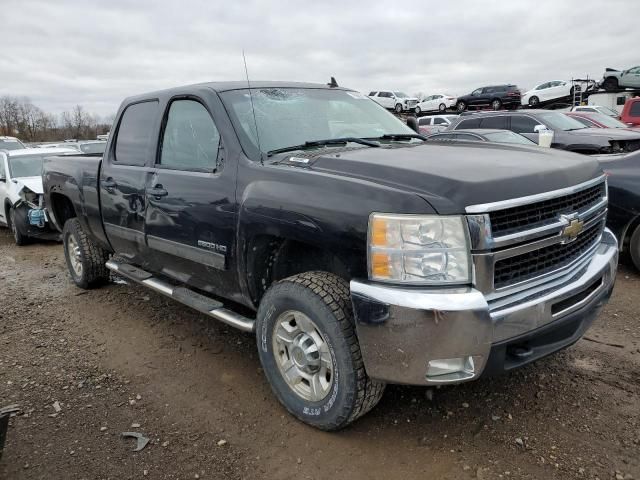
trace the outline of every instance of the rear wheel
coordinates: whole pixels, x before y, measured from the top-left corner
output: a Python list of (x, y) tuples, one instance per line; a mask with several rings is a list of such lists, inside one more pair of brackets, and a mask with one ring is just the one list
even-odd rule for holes
[(16, 217), (15, 210), (12, 206), (9, 209), (9, 226), (14, 238), (15, 244), (19, 246), (27, 245), (28, 241), (28, 237), (22, 234), (16, 224)]
[(63, 239), (65, 258), (69, 272), (75, 284), (79, 287), (85, 289), (89, 289), (106, 282), (109, 277), (109, 272), (105, 265), (109, 257), (109, 253), (98, 245), (84, 232), (80, 223), (76, 218), (71, 218), (65, 223), (63, 231)]
[(634, 265), (640, 271), (640, 225), (638, 225), (632, 235), (631, 235), (629, 247), (630, 253), (631, 258)]
[(366, 373), (354, 325), (348, 283), (335, 275), (325, 272), (308, 272), (287, 278), (272, 285), (265, 294), (260, 304), (257, 317), (256, 330), (259, 355), (266, 376), (277, 398), (291, 414), (307, 424), (323, 430), (336, 430), (344, 427), (366, 413), (376, 405), (382, 396), (385, 384), (369, 378)]
[(395, 112), (398, 113), (402, 113), (403, 109), (402, 104), (399, 103), (395, 105)]
[(608, 77), (603, 83), (603, 88), (607, 91), (613, 91), (619, 88), (619, 83), (617, 78), (613, 77)]

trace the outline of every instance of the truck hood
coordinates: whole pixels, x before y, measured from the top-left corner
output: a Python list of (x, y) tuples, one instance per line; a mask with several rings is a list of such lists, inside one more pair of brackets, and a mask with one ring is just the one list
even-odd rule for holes
[[(346, 176), (406, 191), (413, 191), (427, 201), (440, 214), (463, 214), (466, 206), (510, 199), (568, 187), (593, 179), (602, 173), (597, 161), (581, 155), (549, 149), (482, 143), (463, 142), (447, 144), (426, 144), (396, 148), (371, 148), (343, 151), (329, 151), (325, 154), (310, 158), (309, 163), (296, 163), (301, 167), (315, 171)], [(296, 164), (285, 159), (281, 163), (291, 166)]]
[(33, 177), (20, 177), (12, 179), (16, 184), (19, 190), (26, 187), (32, 191), (37, 194), (43, 194), (43, 188), (42, 177), (35, 176)]

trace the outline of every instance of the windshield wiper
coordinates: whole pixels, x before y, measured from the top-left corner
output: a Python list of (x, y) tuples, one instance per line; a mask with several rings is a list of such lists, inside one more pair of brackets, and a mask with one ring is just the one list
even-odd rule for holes
[(409, 134), (404, 133), (400, 134), (386, 134), (379, 137), (371, 138), (369, 140), (386, 140), (397, 141), (413, 139), (414, 138), (422, 140), (426, 140), (426, 136), (419, 134)]
[(267, 156), (271, 156), (275, 154), (298, 150), (303, 150), (305, 149), (323, 146), (330, 146), (345, 145), (348, 143), (356, 143), (371, 147), (381, 147), (378, 143), (365, 139), (354, 137), (343, 137), (341, 138), (327, 139), (323, 140), (307, 141), (303, 144), (271, 150), (267, 152)]

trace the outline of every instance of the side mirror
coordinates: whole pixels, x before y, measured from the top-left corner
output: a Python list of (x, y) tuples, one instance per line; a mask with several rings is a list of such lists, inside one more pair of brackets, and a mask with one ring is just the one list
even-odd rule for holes
[(407, 125), (418, 134), (422, 134), (421, 133), (419, 129), (418, 122), (417, 118), (413, 116), (409, 116), (407, 119)]
[(539, 132), (544, 131), (548, 130), (546, 126), (541, 124), (539, 124), (534, 127), (534, 132), (537, 133), (541, 133)]

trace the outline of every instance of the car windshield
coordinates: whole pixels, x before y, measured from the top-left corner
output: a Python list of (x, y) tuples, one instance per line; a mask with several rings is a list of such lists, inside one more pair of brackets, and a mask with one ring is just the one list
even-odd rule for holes
[(395, 96), (399, 98), (408, 98), (408, 95), (406, 93), (402, 92), (394, 92)]
[(0, 150), (14, 150), (21, 149), (25, 148), (23, 144), (16, 139), (0, 139)]
[(10, 174), (12, 178), (16, 178), (37, 176), (41, 176), (42, 172), (43, 160), (46, 154), (31, 154), (27, 155), (23, 155), (15, 157), (8, 156)]
[(608, 115), (600, 113), (593, 113), (595, 114), (590, 114), (588, 118), (592, 119), (608, 128), (630, 128), (626, 124)]
[(569, 131), (583, 129), (587, 127), (578, 121), (563, 114), (564, 113), (553, 112), (537, 113), (537, 119), (544, 125), (553, 130), (558, 130)]
[(597, 110), (598, 111), (601, 113), (605, 114), (605, 115), (617, 117), (619, 116), (619, 113), (607, 107), (598, 107)]
[(530, 145), (536, 145), (535, 143), (523, 136), (513, 132), (509, 131), (497, 131), (495, 132), (485, 133), (483, 134), (490, 142), (510, 143)]
[(104, 153), (106, 146), (106, 142), (93, 142), (91, 143), (80, 143), (79, 146), (81, 152), (89, 154), (93, 154)]
[(410, 135), (416, 133), (394, 116), (372, 100), (358, 92), (333, 89), (287, 88), (262, 88), (249, 90), (245, 89), (222, 92), (221, 96), (242, 143), (243, 148), (248, 155), (256, 156), (258, 144), (263, 153), (275, 150), (320, 140), (338, 139), (347, 137), (366, 138), (376, 138), (385, 135)]

